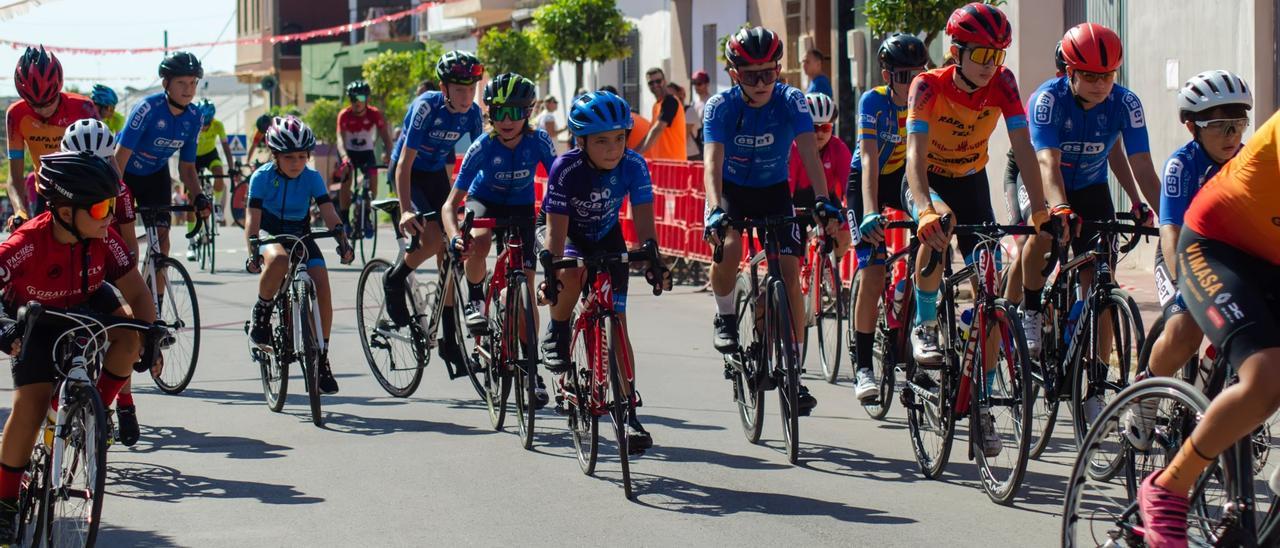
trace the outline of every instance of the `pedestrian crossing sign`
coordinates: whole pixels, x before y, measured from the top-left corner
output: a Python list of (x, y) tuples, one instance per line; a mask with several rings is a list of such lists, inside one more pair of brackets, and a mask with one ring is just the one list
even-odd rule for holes
[(232, 156), (239, 158), (247, 156), (247, 139), (245, 134), (229, 134), (227, 137), (230, 151)]

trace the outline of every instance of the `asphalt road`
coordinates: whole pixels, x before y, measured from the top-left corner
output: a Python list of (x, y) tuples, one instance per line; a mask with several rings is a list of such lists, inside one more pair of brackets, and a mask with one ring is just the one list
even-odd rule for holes
[[(326, 428), (312, 427), (298, 376), (282, 414), (267, 410), (241, 327), (256, 294), (256, 277), (240, 271), (195, 273), (204, 328), (200, 361), (192, 385), (180, 396), (162, 395), (142, 376), (136, 377), (142, 440), (133, 448), (112, 447), (101, 542), (107, 546), (208, 546), (637, 545), (712, 545), (1041, 546), (1056, 544), (1065, 478), (1074, 455), (1066, 417), (1060, 425), (1058, 439), (1040, 460), (1031, 462), (1021, 494), (1009, 508), (991, 503), (976, 480), (976, 466), (965, 458), (966, 426), (961, 424), (951, 463), (941, 481), (923, 479), (911, 454), (905, 419), (897, 402), (886, 421), (872, 421), (855, 401), (847, 377), (837, 386), (817, 380), (816, 356), (810, 356), (810, 387), (821, 402), (813, 417), (801, 418), (801, 462), (794, 467), (786, 462), (775, 396), (769, 395), (764, 436), (759, 446), (745, 442), (718, 355), (710, 346), (712, 299), (688, 286), (655, 299), (639, 279), (633, 282), (628, 314), (638, 358), (638, 385), (645, 399), (642, 415), (656, 446), (632, 464), (636, 500), (624, 499), (611, 443), (603, 443), (596, 477), (581, 474), (562, 417), (542, 411), (532, 452), (521, 449), (513, 428), (497, 433), (467, 380), (449, 381), (438, 360), (432, 361), (416, 394), (404, 400), (387, 396), (373, 379), (355, 333), (355, 288), (359, 268), (333, 268), (336, 316), (331, 352), (342, 393), (324, 398)], [(220, 265), (236, 269), (245, 259), (240, 230), (230, 228), (221, 240)], [(1150, 280), (1135, 272), (1126, 281), (1145, 288)], [(332, 262), (332, 245), (322, 246)], [(186, 248), (175, 240), (175, 255)]]

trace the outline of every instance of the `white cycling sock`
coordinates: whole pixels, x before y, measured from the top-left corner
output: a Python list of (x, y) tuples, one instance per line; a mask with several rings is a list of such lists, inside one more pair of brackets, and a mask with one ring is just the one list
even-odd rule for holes
[(723, 296), (719, 295), (715, 295), (717, 313), (721, 315), (732, 315), (736, 313), (735, 302), (735, 291), (730, 291), (730, 293)]

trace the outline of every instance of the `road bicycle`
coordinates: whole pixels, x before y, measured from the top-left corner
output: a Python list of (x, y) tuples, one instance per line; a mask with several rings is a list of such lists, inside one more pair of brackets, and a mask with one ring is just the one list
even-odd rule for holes
[[(180, 394), (192, 380), (198, 360), (201, 338), (199, 307), (194, 283), (182, 263), (162, 253), (155, 221), (177, 212), (195, 212), (191, 205), (173, 206), (139, 206), (136, 211), (143, 220), (147, 242), (147, 252), (140, 265), (144, 281), (151, 294), (157, 313), (157, 324), (168, 331), (161, 341), (162, 366), (150, 368), (152, 378), (159, 389), (168, 394)], [(194, 231), (187, 234), (188, 239), (197, 235)]]
[[(614, 309), (610, 266), (620, 264), (645, 263), (652, 267), (662, 261), (654, 248), (645, 247), (624, 252), (602, 254), (585, 258), (571, 257), (552, 260), (546, 256), (542, 261), (546, 280), (554, 281), (558, 270), (569, 268), (586, 268), (586, 274), (573, 327), (570, 350), (571, 364), (569, 372), (560, 376), (555, 382), (557, 407), (566, 415), (578, 462), (584, 474), (593, 475), (598, 454), (599, 417), (608, 416), (613, 426), (620, 463), (625, 498), (633, 497), (629, 458), (644, 451), (631, 449), (626, 428), (642, 401), (635, 387), (633, 356), (620, 315)], [(549, 282), (543, 291), (546, 301), (554, 305), (558, 297), (558, 283)], [(654, 286), (654, 295), (661, 295), (661, 284)]]
[[(920, 274), (928, 277), (941, 261), (944, 271), (938, 307), (939, 346), (943, 352), (942, 363), (934, 365), (908, 361), (902, 399), (907, 410), (909, 431), (915, 456), (924, 476), (936, 480), (947, 465), (957, 422), (963, 418), (969, 419), (968, 458), (977, 461), (981, 482), (990, 499), (998, 504), (1009, 504), (1020, 485), (1027, 465), (1030, 438), (1028, 421), (1033, 397), (1030, 370), (1031, 362), (1016, 307), (999, 296), (1000, 267), (997, 260), (1000, 237), (1011, 235), (1032, 235), (1037, 231), (1033, 227), (980, 224), (954, 226), (953, 234), (971, 234), (980, 237), (971, 264), (954, 273), (948, 251), (940, 253), (930, 250), (929, 261)], [(961, 326), (958, 297), (959, 285), (973, 282), (972, 329)], [(943, 217), (944, 229), (951, 224), (950, 214)], [(984, 365), (992, 363), (992, 369), (984, 373)], [(990, 441), (998, 442), (999, 446), (985, 446)]]
[[(315, 426), (323, 426), (320, 388), (321, 364), (327, 361), (328, 345), (323, 335), (315, 284), (308, 272), (307, 262), (309, 258), (305, 242), (323, 238), (335, 238), (340, 234), (336, 229), (298, 235), (282, 234), (256, 240), (257, 246), (280, 244), (288, 250), (290, 265), (285, 281), (272, 299), (270, 316), (273, 328), (270, 347), (260, 347), (249, 340), (250, 357), (259, 365), (264, 395), (269, 408), (276, 413), (283, 409), (288, 390), (289, 365), (296, 362), (302, 370), (305, 389), (308, 395), (312, 421)], [(243, 328), (247, 336), (250, 330), (250, 321), (246, 321)], [(258, 261), (261, 257), (256, 255), (250, 261)]]
[[(410, 273), (405, 283), (411, 320), (406, 327), (397, 327), (386, 313), (383, 279), (392, 266), (392, 262), (379, 258), (370, 259), (361, 270), (357, 285), (357, 327), (365, 357), (379, 385), (393, 397), (407, 398), (416, 391), (422, 379), (423, 370), (431, 361), (431, 352), (439, 343), (438, 330), (446, 312), (453, 314), (450, 319), (457, 328), (452, 343), (458, 352), (457, 363), (445, 358), (445, 364), (450, 380), (468, 376), (469, 362), (468, 342), (461, 319), (460, 306), (464, 303), (462, 262), (445, 252), (440, 268), (440, 278), (422, 282), (415, 273)], [(393, 224), (399, 248), (397, 263), (420, 245), (417, 238), (410, 238), (404, 234), (397, 223)], [(373, 209), (385, 212), (393, 219), (400, 219), (399, 199), (391, 198), (372, 202)], [(419, 222), (439, 222), (439, 213), (416, 214)], [(471, 384), (483, 400), (487, 394), (484, 385), (473, 380)]]
[[(859, 402), (870, 417), (877, 420), (883, 419), (891, 408), (895, 393), (897, 369), (906, 370), (908, 361), (912, 358), (909, 339), (911, 319), (914, 314), (914, 280), (910, 273), (920, 244), (913, 234), (910, 244), (886, 258), (884, 262), (885, 276), (874, 329), (872, 373), (879, 388), (879, 396)], [(882, 221), (883, 230), (907, 230), (914, 234), (917, 225), (913, 220), (901, 221)], [(856, 364), (856, 331), (851, 317), (846, 337), (850, 362)], [(893, 273), (901, 265), (909, 273), (900, 281), (895, 284)], [(851, 295), (857, 295), (863, 277), (855, 274)], [(834, 382), (834, 371), (827, 381)], [(871, 257), (871, 251), (864, 254)]]
[(23, 332), (19, 361), (25, 360), (30, 338), (37, 328), (61, 330), (62, 334), (56, 339), (50, 359), (59, 376), (54, 393), (55, 411), (51, 410), (23, 474), (18, 503), (18, 537), (24, 546), (94, 546), (100, 526), (107, 469), (106, 461), (111, 428), (106, 408), (96, 386), (108, 345), (107, 330), (119, 328), (145, 333), (143, 364), (154, 360), (155, 344), (167, 331), (147, 322), (77, 310), (56, 309), (33, 302), (19, 309), (16, 320)]
[[(735, 309), (738, 318), (739, 348), (725, 355), (725, 377), (733, 382), (733, 390), (745, 436), (750, 443), (758, 443), (762, 432), (764, 408), (764, 391), (777, 389), (786, 451), (789, 463), (796, 464), (799, 456), (799, 392), (802, 369), (789, 300), (782, 274), (778, 241), (782, 230), (799, 230), (796, 224), (806, 222), (810, 216), (774, 216), (761, 219), (732, 220), (729, 225), (741, 233), (748, 246), (749, 266), (737, 276)], [(715, 262), (720, 263), (724, 246), (717, 246), (713, 251)], [(763, 240), (763, 251), (756, 252), (757, 240)], [(761, 278), (759, 266), (763, 263), (766, 267), (765, 275)]]

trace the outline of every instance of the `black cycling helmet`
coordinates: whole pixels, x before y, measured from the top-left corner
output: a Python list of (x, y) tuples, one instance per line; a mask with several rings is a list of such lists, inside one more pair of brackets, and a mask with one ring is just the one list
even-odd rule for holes
[(194, 54), (184, 51), (176, 51), (166, 56), (159, 66), (158, 73), (161, 78), (168, 78), (186, 76), (194, 76), (198, 78), (203, 78), (203, 69), (199, 60)]
[(88, 151), (60, 152), (47, 154), (41, 157), (41, 167), (38, 171), (39, 183), (37, 187), (39, 195), (53, 206), (67, 205), (85, 207), (118, 195), (119, 179), (115, 169), (105, 160)]
[(878, 57), (882, 68), (891, 71), (898, 68), (915, 68), (927, 66), (929, 59), (928, 52), (922, 40), (910, 34), (894, 33), (887, 37), (882, 43), (878, 51)]
[(273, 118), (270, 114), (262, 114), (256, 119), (255, 125), (258, 131), (264, 133), (270, 128), (272, 124)]
[(371, 95), (371, 87), (367, 82), (361, 79), (357, 79), (349, 83), (346, 87), (346, 93), (349, 99), (356, 100), (357, 96), (364, 96), (367, 100), (367, 96)]
[(1066, 74), (1067, 65), (1062, 48), (1062, 41), (1058, 41), (1055, 51), (1055, 64), (1057, 72), (1061, 74)]
[(462, 85), (468, 85), (478, 82), (483, 76), (484, 66), (476, 56), (468, 52), (457, 50), (453, 50), (442, 55), (436, 66), (436, 74), (441, 82)]
[(772, 31), (760, 26), (748, 29), (741, 29), (728, 40), (725, 45), (725, 58), (731, 66), (736, 67), (740, 66), (773, 63), (779, 61), (783, 54), (783, 44), (781, 39)]
[(483, 97), (485, 104), (491, 107), (500, 107), (505, 106), (523, 108), (531, 108), (536, 98), (536, 91), (533, 82), (515, 73), (505, 73), (496, 77), (485, 86)]

